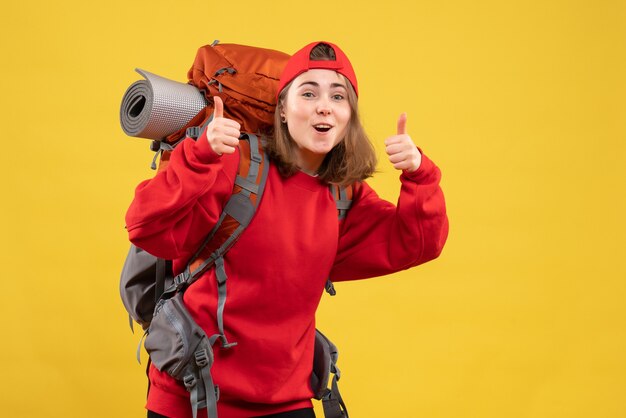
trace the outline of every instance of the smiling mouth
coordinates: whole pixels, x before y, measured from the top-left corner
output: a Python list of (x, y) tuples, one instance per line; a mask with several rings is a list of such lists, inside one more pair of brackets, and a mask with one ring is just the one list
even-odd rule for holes
[(313, 126), (315, 130), (322, 133), (324, 132), (328, 132), (332, 127), (332, 126), (324, 124), (319, 124)]

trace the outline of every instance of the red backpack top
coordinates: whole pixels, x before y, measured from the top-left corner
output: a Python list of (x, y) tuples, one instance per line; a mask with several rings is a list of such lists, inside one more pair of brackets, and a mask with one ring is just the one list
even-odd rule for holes
[(274, 50), (234, 44), (220, 44), (216, 41), (198, 49), (195, 59), (187, 74), (189, 82), (203, 92), (208, 102), (207, 107), (200, 112), (183, 128), (165, 137), (166, 143), (173, 143), (184, 137), (187, 127), (200, 126), (213, 114), (213, 97), (218, 96), (224, 101), (224, 116), (235, 120), (240, 123), (242, 132), (257, 133), (269, 133), (273, 128), (277, 89), (281, 73), (289, 58), (288, 54)]

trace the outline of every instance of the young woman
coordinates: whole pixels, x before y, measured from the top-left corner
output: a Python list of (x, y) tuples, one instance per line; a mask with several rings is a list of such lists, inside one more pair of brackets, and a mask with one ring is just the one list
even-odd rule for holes
[[(329, 276), (334, 281), (362, 279), (397, 272), (438, 257), (446, 240), (448, 227), (439, 169), (419, 151), (406, 132), (406, 115), (399, 116), (397, 133), (385, 141), (388, 159), (400, 172), (401, 191), (397, 206), (383, 200), (363, 181), (376, 170), (375, 152), (360, 123), (357, 106), (358, 88), (355, 73), (347, 57), (337, 46), (324, 41), (306, 45), (290, 59), (280, 80), (274, 137), (265, 148), (272, 162), (263, 195), (252, 222), (224, 259), (228, 278), (228, 299), (224, 313), (225, 336), (238, 344), (227, 350), (215, 344), (215, 361), (211, 370), (214, 381), (220, 388), (219, 418), (272, 416), (288, 418), (313, 417), (310, 386), (315, 332), (315, 312)], [(174, 260), (174, 273), (181, 271), (216, 222), (231, 193), (238, 168), (239, 123), (223, 117), (223, 103), (216, 97), (213, 121), (196, 141), (187, 138), (173, 153), (166, 170), (139, 185), (126, 217), (131, 242), (156, 256)], [(183, 385), (152, 366), (149, 373), (151, 383), (147, 405), (149, 416), (191, 417), (189, 396)], [(211, 268), (185, 292), (185, 303), (195, 320), (209, 336), (217, 333), (216, 316), (217, 295), (215, 271)], [(339, 220), (335, 201), (329, 190), (328, 184), (353, 185), (352, 205), (345, 219)]]

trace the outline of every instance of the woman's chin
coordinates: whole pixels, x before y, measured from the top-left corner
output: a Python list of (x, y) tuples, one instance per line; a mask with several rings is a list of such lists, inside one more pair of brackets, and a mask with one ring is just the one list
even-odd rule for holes
[(309, 146), (303, 147), (299, 149), (300, 158), (309, 159), (316, 161), (319, 165), (325, 157), (334, 147), (333, 143), (331, 141), (327, 142), (318, 142), (314, 144), (309, 144)]
[(310, 151), (316, 154), (325, 155), (331, 151), (335, 145), (330, 141), (326, 142), (324, 142), (316, 144)]

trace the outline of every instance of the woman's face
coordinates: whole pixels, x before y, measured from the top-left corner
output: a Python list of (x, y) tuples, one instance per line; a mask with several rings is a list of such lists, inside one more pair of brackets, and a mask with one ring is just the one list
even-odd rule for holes
[(298, 165), (306, 171), (317, 171), (327, 153), (345, 137), (351, 114), (351, 109), (347, 96), (348, 92), (345, 78), (333, 70), (319, 69), (312, 69), (300, 75), (294, 79), (286, 95), (282, 110), (282, 116), (286, 121), (290, 135), (297, 145)]

